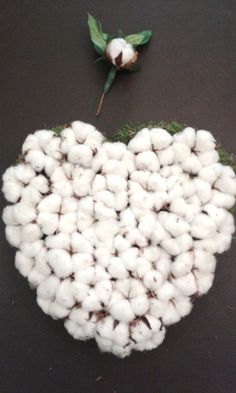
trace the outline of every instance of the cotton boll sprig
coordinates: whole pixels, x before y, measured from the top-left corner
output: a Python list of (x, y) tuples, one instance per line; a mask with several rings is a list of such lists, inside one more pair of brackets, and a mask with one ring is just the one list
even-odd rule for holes
[(179, 321), (191, 311), (192, 299), (207, 293), (213, 282), (216, 263), (215, 253), (221, 253), (229, 248), (234, 228), (233, 215), (228, 210), (235, 204), (236, 180), (234, 172), (231, 168), (220, 163), (215, 140), (209, 132), (188, 127), (181, 132), (173, 125), (166, 130), (163, 124), (142, 128), (128, 144), (107, 142), (101, 133), (91, 125), (76, 120), (56, 135), (52, 132), (42, 130), (28, 136), (23, 146), (24, 160), (16, 165), (8, 168), (3, 176), (3, 193), (10, 204), (3, 210), (3, 220), (6, 225), (6, 239), (16, 249), (15, 266), (22, 275), (27, 278), (31, 287), (37, 289), (37, 303), (45, 313), (56, 319), (64, 319), (66, 329), (74, 338), (82, 340), (95, 339), (102, 352), (110, 352), (122, 358), (128, 356), (132, 350), (144, 351), (156, 348), (164, 339), (166, 327)]

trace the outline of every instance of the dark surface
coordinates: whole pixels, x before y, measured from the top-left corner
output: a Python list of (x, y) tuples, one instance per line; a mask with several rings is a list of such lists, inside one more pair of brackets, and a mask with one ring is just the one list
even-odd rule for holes
[[(235, 125), (236, 121), (236, 75), (235, 71), (236, 13), (235, 1), (200, 0), (126, 1), (84, 1), (9, 0), (0, 2), (1, 77), (1, 140), (1, 172), (14, 161), (27, 134), (35, 129), (59, 124), (78, 119), (94, 123), (100, 130), (109, 134), (128, 121), (165, 120), (176, 120), (208, 129), (221, 139), (227, 149), (234, 151), (236, 143)], [(61, 322), (55, 321), (43, 314), (35, 302), (35, 294), (14, 268), (14, 250), (5, 242), (3, 225), (1, 223), (0, 312), (0, 393), (202, 393), (234, 393), (236, 389), (235, 365), (236, 361), (236, 288), (235, 241), (228, 253), (219, 256), (215, 284), (208, 295), (197, 301), (191, 315), (169, 330), (165, 342), (158, 349), (145, 353), (133, 353), (129, 358), (121, 360), (112, 356), (100, 354), (94, 342), (83, 343), (74, 340), (65, 331)], [(116, 32), (120, 26), (128, 34), (150, 27), (154, 32), (151, 44), (141, 52), (142, 69), (139, 74), (119, 76), (105, 101), (102, 115), (97, 121), (94, 115), (97, 102), (105, 76), (105, 65), (92, 63), (96, 56), (90, 44), (86, 22), (87, 10), (103, 22), (106, 30)], [(1, 207), (5, 204), (1, 198)]]

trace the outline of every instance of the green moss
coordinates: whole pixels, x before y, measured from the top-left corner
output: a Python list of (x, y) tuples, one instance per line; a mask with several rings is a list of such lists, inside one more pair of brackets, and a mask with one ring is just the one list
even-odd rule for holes
[(60, 125), (56, 126), (51, 128), (51, 129), (55, 134), (60, 135), (61, 131), (66, 128), (66, 125)]

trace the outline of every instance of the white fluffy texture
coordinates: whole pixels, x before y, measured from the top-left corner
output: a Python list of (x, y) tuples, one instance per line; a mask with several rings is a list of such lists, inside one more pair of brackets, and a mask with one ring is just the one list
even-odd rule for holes
[(154, 348), (161, 344), (165, 335), (165, 327), (177, 322), (191, 311), (193, 298), (207, 293), (213, 282), (216, 263), (214, 254), (223, 252), (229, 248), (234, 227), (234, 220), (228, 209), (234, 205), (236, 190), (235, 174), (232, 169), (219, 163), (213, 136), (205, 130), (196, 131), (189, 127), (172, 137), (166, 130), (156, 128), (142, 130), (127, 144), (106, 142), (101, 134), (91, 125), (76, 121), (57, 136), (51, 131), (42, 130), (28, 136), (23, 145), (24, 162), (7, 169), (3, 176), (3, 192), (11, 205), (5, 207), (3, 217), (6, 227), (6, 237), (10, 244), (18, 249), (15, 260), (16, 267), (23, 276), (28, 278), (30, 285), (37, 288), (37, 302), (44, 312), (55, 318), (65, 319), (65, 327), (74, 338), (84, 340), (95, 338), (101, 350), (111, 352), (120, 357), (128, 356), (133, 349), (142, 351)]

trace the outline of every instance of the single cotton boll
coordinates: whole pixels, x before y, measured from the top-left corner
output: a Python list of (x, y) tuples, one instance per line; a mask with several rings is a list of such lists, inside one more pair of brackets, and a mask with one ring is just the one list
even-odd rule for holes
[(75, 212), (76, 215), (77, 206), (77, 202), (76, 198), (70, 197), (64, 197), (62, 200), (61, 204), (61, 208), (60, 210), (61, 214), (72, 213), (70, 212)]
[(186, 203), (184, 199), (180, 197), (181, 198), (177, 198), (171, 202), (169, 209), (171, 211), (176, 214), (180, 216), (184, 216), (186, 211)]
[(125, 190), (126, 190), (127, 186), (127, 182), (123, 177), (115, 175), (107, 175), (106, 178), (106, 182), (108, 190), (112, 191), (113, 192), (119, 192)]
[(87, 284), (75, 281), (72, 281), (71, 285), (72, 287), (73, 294), (75, 298), (78, 303), (82, 302), (82, 301), (87, 295), (89, 289), (89, 285), (87, 285)]
[(142, 248), (147, 246), (148, 242), (145, 236), (142, 235), (140, 231), (136, 228), (133, 228), (126, 236), (127, 240), (133, 245), (137, 245), (137, 246)]
[(181, 251), (181, 250), (177, 242), (174, 238), (164, 238), (161, 242), (161, 244), (165, 251), (169, 253), (169, 254), (174, 256), (179, 254)]
[(109, 160), (103, 165), (102, 169), (102, 173), (105, 174), (110, 174), (119, 176), (127, 178), (128, 174), (128, 173), (127, 169), (123, 163), (123, 162), (116, 160)]
[(52, 174), (56, 167), (57, 168), (59, 165), (59, 161), (58, 161), (52, 157), (48, 156), (45, 156), (45, 172), (49, 177)]
[(70, 246), (70, 237), (68, 234), (62, 233), (57, 233), (57, 234), (49, 236), (45, 239), (45, 243), (47, 248), (62, 248), (68, 250), (69, 250)]
[(59, 278), (52, 274), (43, 281), (40, 284), (37, 289), (37, 294), (38, 298), (42, 299), (46, 299), (52, 301), (54, 301), (58, 287), (59, 287), (60, 282)]
[(198, 288), (199, 296), (200, 296), (207, 293), (211, 287), (213, 283), (214, 278), (214, 274), (208, 274), (197, 271), (193, 274), (195, 274), (195, 276)]
[(125, 166), (127, 169), (128, 173), (132, 174), (131, 173), (135, 170), (135, 156), (132, 152), (127, 150), (123, 155), (122, 162)]
[(212, 204), (217, 206), (217, 207), (229, 209), (233, 207), (235, 203), (235, 198), (233, 195), (229, 194), (213, 189), (212, 194), (211, 202)]
[(166, 191), (167, 187), (165, 179), (157, 173), (152, 173), (149, 178), (148, 181), (148, 189), (152, 191)]
[(209, 166), (213, 164), (218, 162), (219, 158), (219, 155), (217, 151), (216, 150), (213, 150), (204, 152), (198, 154), (198, 158), (200, 162), (203, 166)]
[(176, 309), (175, 305), (171, 302), (168, 305), (167, 309), (164, 314), (162, 318), (164, 325), (168, 326), (172, 324), (177, 323), (180, 319), (180, 317)]
[(15, 211), (14, 206), (10, 205), (8, 206), (7, 206), (3, 209), (2, 218), (5, 225), (17, 225), (18, 223), (15, 217)]
[(61, 151), (63, 154), (67, 154), (70, 150), (76, 143), (76, 141), (74, 133), (71, 128), (67, 128), (63, 130), (62, 130), (60, 134), (61, 138), (62, 138), (61, 147)]
[(71, 126), (77, 141), (80, 143), (83, 143), (88, 135), (93, 132), (95, 131), (95, 127), (90, 124), (85, 123), (81, 121), (75, 121), (73, 122), (72, 122)]
[(23, 144), (22, 149), (23, 154), (27, 153), (29, 150), (36, 149), (36, 150), (39, 149), (39, 142), (37, 137), (33, 134), (29, 134), (26, 138)]
[(188, 158), (189, 158), (191, 154), (191, 150), (190, 149), (186, 144), (182, 143), (180, 143), (176, 142), (172, 144), (172, 146), (174, 151), (175, 157), (175, 161), (178, 162), (182, 162)]
[(35, 259), (35, 267), (37, 271), (41, 274), (46, 277), (50, 275), (52, 272), (52, 271), (46, 260), (47, 250), (44, 246), (34, 257)]
[(225, 209), (221, 208), (219, 208), (210, 203), (204, 205), (203, 211), (204, 211), (213, 219), (219, 229), (224, 223), (226, 218), (227, 212)]
[(172, 273), (175, 277), (179, 277), (183, 275), (185, 275), (190, 272), (193, 266), (193, 253), (191, 252), (185, 252), (187, 253), (183, 253), (177, 256), (171, 266), (171, 269)]
[(27, 154), (25, 158), (26, 160), (36, 172), (41, 172), (43, 169), (45, 165), (45, 156), (43, 152), (39, 150), (30, 150)]
[(145, 295), (146, 297), (146, 289), (141, 280), (134, 278), (130, 278), (126, 281), (128, 281), (129, 288), (128, 295), (130, 299), (137, 297), (141, 295)]
[[(152, 270), (152, 265), (148, 260), (143, 257), (137, 257), (135, 263), (136, 263), (136, 267), (134, 271), (133, 269), (132, 275), (138, 279), (143, 278), (145, 275), (146, 274)], [(131, 270), (130, 268), (129, 270)]]
[(68, 279), (61, 281), (57, 289), (56, 294), (56, 301), (61, 305), (67, 308), (71, 308), (73, 307), (75, 303), (75, 299), (73, 295), (73, 291), (71, 285), (71, 280), (69, 279)]
[(110, 280), (104, 280), (97, 282), (94, 289), (97, 297), (99, 300), (101, 302), (106, 305), (107, 305), (111, 296), (112, 290), (112, 284)]
[(144, 277), (144, 283), (146, 287), (150, 290), (158, 290), (162, 285), (164, 280), (162, 275), (160, 272), (153, 270), (151, 270), (145, 274)]
[(216, 260), (215, 256), (203, 250), (197, 249), (195, 249), (194, 252), (194, 267), (198, 269), (203, 273), (214, 273), (216, 265)]
[(33, 242), (41, 238), (42, 233), (38, 225), (34, 223), (29, 223), (22, 227), (21, 238), (22, 242)]
[[(197, 180), (195, 179), (191, 180), (187, 180), (182, 183), (183, 191), (183, 195), (187, 198), (192, 196), (196, 191), (196, 184), (194, 180)], [(200, 181), (202, 180), (198, 179), (196, 179)], [(209, 187), (210, 187), (208, 183), (207, 183)], [(204, 184), (206, 183), (205, 181)]]
[(37, 208), (39, 212), (55, 213), (59, 212), (62, 198), (58, 195), (54, 194), (50, 194), (42, 199), (38, 205)]
[(201, 239), (205, 239), (210, 237), (213, 236), (216, 231), (216, 225), (215, 223), (208, 215), (204, 214), (198, 214), (194, 219), (191, 226), (191, 235), (196, 238)]
[(182, 162), (181, 165), (184, 171), (185, 171), (192, 174), (196, 174), (200, 171), (201, 167), (201, 163), (198, 157), (193, 153), (192, 153), (189, 158)]
[(102, 175), (98, 174), (97, 174), (94, 179), (93, 182), (92, 187), (92, 191), (94, 195), (95, 193), (106, 189), (106, 177)]
[(137, 169), (144, 170), (148, 170), (154, 172), (158, 171), (159, 167), (160, 167), (158, 159), (156, 155), (153, 151), (146, 151), (139, 153), (136, 157), (136, 161), (135, 159)]
[(120, 213), (120, 225), (123, 233), (129, 232), (128, 231), (136, 226), (136, 220), (134, 215), (131, 209), (130, 208), (126, 208), (125, 210)]
[(236, 178), (231, 177), (227, 176), (222, 176), (215, 182), (214, 187), (219, 190), (223, 192), (228, 193), (234, 195), (236, 194)]
[(97, 335), (95, 335), (95, 338), (99, 348), (102, 352), (111, 352), (112, 350), (112, 344), (111, 340), (103, 338)]
[(127, 207), (128, 201), (128, 195), (126, 191), (123, 191), (115, 193), (115, 197), (114, 208), (117, 212), (121, 212), (122, 211)]
[(214, 163), (213, 165), (207, 166), (202, 167), (199, 172), (199, 177), (208, 182), (211, 184), (213, 184), (220, 175), (222, 171), (222, 165), (219, 163)]
[(226, 234), (217, 233), (214, 240), (215, 240), (216, 244), (217, 244), (217, 248), (216, 252), (218, 253), (222, 253), (226, 251), (230, 248), (231, 243), (231, 239), (232, 240), (230, 235)]
[(110, 159), (121, 160), (124, 154), (127, 150), (127, 146), (123, 143), (119, 142), (107, 142), (103, 143), (102, 147)]
[(113, 333), (113, 339), (114, 343), (115, 343), (122, 346), (127, 346), (125, 345), (129, 343), (129, 328), (127, 323), (119, 322), (115, 328), (114, 326)]
[(192, 303), (190, 298), (188, 297), (178, 297), (174, 300), (174, 304), (177, 312), (181, 318), (185, 317), (187, 315), (191, 312), (192, 307)]
[(133, 139), (131, 139), (128, 145), (128, 149), (132, 152), (135, 153), (139, 153), (147, 150), (151, 150), (151, 144), (150, 135), (150, 131), (146, 128), (144, 129), (143, 129), (136, 134)]
[(54, 136), (54, 132), (49, 130), (39, 130), (35, 132), (34, 135), (37, 139), (38, 143), (40, 147), (40, 148), (44, 149), (52, 139)]
[(6, 200), (12, 203), (16, 203), (20, 198), (22, 193), (22, 187), (17, 181), (13, 180), (5, 181), (3, 179), (3, 184), (2, 191)]
[(67, 178), (64, 170), (63, 167), (60, 166), (55, 168), (50, 176), (50, 179), (52, 183), (60, 181), (67, 180)]
[[(174, 162), (175, 154), (173, 149), (172, 146), (170, 146), (160, 151), (158, 151), (158, 156), (160, 165), (165, 166), (171, 165)], [(164, 176), (162, 171), (162, 173), (159, 173)]]
[(185, 252), (191, 249), (192, 245), (193, 245), (193, 241), (192, 236), (191, 236), (187, 233), (186, 233), (176, 238), (176, 239), (180, 252), (181, 253)]
[[(154, 263), (155, 268), (161, 273), (165, 280), (166, 279), (167, 279), (171, 271), (171, 261), (167, 253), (166, 256), (161, 256), (159, 260)], [(163, 253), (164, 255), (164, 252)]]
[(66, 308), (62, 306), (55, 301), (56, 302), (51, 303), (49, 310), (49, 316), (50, 314), (53, 319), (63, 319), (67, 317), (69, 313), (69, 310)]
[(187, 222), (191, 223), (196, 216), (200, 213), (201, 209), (197, 204), (193, 203), (188, 203), (187, 205), (186, 203), (185, 214), (185, 218)]
[(141, 342), (148, 340), (151, 336), (152, 333), (150, 328), (147, 325), (147, 324), (140, 320), (136, 322), (131, 327), (131, 336), (132, 338), (136, 343)]
[(135, 192), (131, 195), (130, 199), (130, 203), (132, 207), (137, 208), (146, 209), (150, 209), (153, 207), (154, 201), (153, 195), (152, 195), (145, 191), (141, 191), (139, 192)]
[(42, 175), (38, 175), (31, 179), (30, 186), (34, 188), (42, 194), (47, 193), (49, 191), (49, 187), (47, 178), (46, 177)]
[(27, 278), (30, 286), (32, 289), (37, 288), (40, 283), (45, 279), (45, 275), (40, 272), (35, 268), (37, 267), (33, 267), (30, 272)]
[(81, 197), (88, 195), (91, 191), (91, 183), (93, 179), (94, 175), (94, 173), (89, 169), (85, 170), (83, 170), (83, 172), (76, 175), (74, 175), (73, 184), (74, 193), (78, 196)]
[(114, 319), (124, 322), (131, 322), (135, 317), (135, 315), (132, 309), (131, 305), (129, 301), (125, 299), (124, 299), (117, 302), (113, 303), (110, 304), (109, 310)]
[(123, 264), (127, 270), (131, 271), (135, 270), (136, 266), (137, 266), (138, 248), (136, 247), (130, 247), (125, 251), (120, 254), (122, 261)]
[(95, 130), (87, 136), (85, 141), (84, 144), (89, 147), (92, 151), (94, 153), (98, 153), (96, 152), (100, 149), (103, 139), (104, 141), (104, 136), (98, 131)]
[(179, 291), (178, 290), (170, 281), (165, 281), (163, 285), (158, 289), (157, 294), (157, 299), (158, 299), (163, 302), (169, 301), (171, 299), (175, 298), (178, 294)]
[(15, 204), (13, 210), (14, 208), (14, 215), (16, 222), (22, 225), (26, 225), (26, 224), (31, 222), (36, 219), (36, 213), (35, 208), (22, 202), (18, 202), (20, 203)]
[(89, 312), (94, 311), (99, 311), (102, 307), (100, 302), (96, 294), (94, 289), (89, 289), (86, 297), (83, 299), (82, 304), (83, 309)]
[(31, 270), (34, 264), (34, 262), (32, 258), (30, 258), (20, 251), (17, 251), (15, 257), (15, 266), (22, 276), (27, 277)]
[(103, 166), (108, 162), (108, 157), (104, 150), (101, 147), (98, 152), (93, 158), (92, 163), (92, 169), (96, 172), (98, 172), (102, 171)]
[(203, 130), (198, 130), (196, 133), (195, 151), (203, 152), (215, 149), (215, 140), (212, 134), (208, 131)]
[(157, 298), (150, 298), (150, 306), (149, 311), (150, 315), (154, 316), (156, 318), (162, 318), (168, 306), (168, 300), (166, 301), (162, 301)]
[(77, 252), (84, 253), (92, 254), (93, 250), (93, 248), (89, 242), (79, 233), (77, 232), (75, 232), (71, 234), (71, 245), (73, 252)]
[(94, 200), (100, 202), (104, 203), (105, 206), (112, 208), (114, 208), (115, 201), (114, 194), (111, 192), (107, 190), (103, 190), (95, 194), (94, 195)]
[(122, 259), (118, 257), (114, 257), (110, 259), (110, 262), (108, 266), (108, 271), (111, 277), (117, 279), (124, 279), (128, 277), (128, 272), (124, 266), (122, 262)]
[(132, 299), (131, 300), (131, 305), (133, 310), (135, 314), (136, 315), (140, 316), (145, 314), (148, 311), (149, 307), (149, 301), (147, 296), (145, 295), (141, 295), (136, 297)]
[(22, 242), (20, 246), (20, 250), (26, 255), (29, 257), (36, 257), (41, 251), (43, 247), (43, 241), (41, 240), (37, 240), (32, 242), (26, 241), (28, 242)]
[(137, 170), (139, 171), (135, 171), (131, 174), (130, 178), (132, 181), (133, 182), (129, 181), (129, 187), (130, 191), (132, 188), (132, 194), (134, 190), (135, 192), (135, 187), (137, 191), (143, 190), (142, 189), (139, 185), (143, 187), (145, 189), (147, 189), (150, 176), (150, 173), (147, 171), (141, 170)]
[(179, 290), (183, 293), (184, 296), (190, 296), (197, 292), (198, 290), (197, 284), (196, 281), (194, 274), (190, 273), (189, 273), (184, 276), (181, 276), (172, 280), (173, 283), (177, 288)]
[(158, 244), (167, 236), (168, 238), (167, 232), (164, 230), (162, 225), (157, 221), (156, 222), (153, 226), (151, 236), (151, 240), (153, 244)]
[(153, 229), (154, 226), (156, 222), (156, 218), (155, 214), (150, 212), (151, 213), (146, 214), (142, 217), (140, 218), (138, 228), (141, 234), (147, 238), (151, 237), (151, 236)]
[(57, 137), (53, 137), (49, 142), (44, 148), (45, 153), (53, 158), (57, 160), (59, 160), (62, 158), (62, 154), (60, 150), (60, 147), (61, 139)]
[(131, 246), (130, 242), (121, 235), (117, 235), (114, 239), (114, 247), (115, 247), (117, 251), (122, 252), (123, 252), (129, 249)]
[(172, 213), (169, 213), (169, 214), (165, 223), (165, 228), (172, 236), (176, 237), (181, 235), (189, 231), (190, 229), (190, 228), (189, 224), (179, 217)]
[(85, 213), (89, 215), (92, 215), (94, 211), (94, 202), (92, 197), (88, 196), (87, 197), (81, 198), (78, 202), (78, 207), (77, 212), (81, 212)]
[(71, 256), (72, 267), (72, 271), (75, 272), (79, 271), (80, 270), (86, 269), (94, 265), (92, 256), (91, 254), (81, 253), (76, 253)]
[(47, 235), (51, 235), (55, 233), (58, 228), (59, 224), (59, 219), (58, 214), (52, 213), (42, 212), (38, 214), (37, 218), (37, 222), (40, 227), (41, 228), (43, 233)]
[(35, 174), (34, 170), (28, 165), (26, 164), (20, 163), (14, 167), (15, 169), (15, 178), (19, 181), (25, 185), (27, 184), (34, 178)]
[(91, 163), (92, 159), (93, 156), (92, 151), (88, 146), (84, 145), (74, 145), (70, 150), (68, 154), (68, 159), (71, 163), (79, 165), (86, 167), (89, 167)]
[(190, 127), (186, 127), (182, 132), (182, 134), (184, 138), (185, 141), (190, 148), (193, 148), (195, 144), (196, 136), (196, 134), (195, 129), (194, 129)]
[(152, 145), (155, 151), (156, 150), (160, 150), (164, 149), (171, 144), (172, 140), (172, 136), (165, 130), (161, 128), (152, 128), (154, 129), (150, 130), (150, 137)]
[(96, 202), (95, 205), (95, 217), (97, 220), (101, 220), (108, 219), (116, 218), (116, 213), (114, 209), (106, 207), (104, 203), (100, 202)]
[(64, 278), (70, 275), (72, 271), (71, 257), (70, 256), (68, 252), (62, 249), (52, 249), (48, 251), (47, 256), (47, 260), (50, 265), (58, 277)]
[(59, 231), (63, 233), (71, 233), (75, 231), (76, 229), (76, 214), (73, 212), (65, 214), (61, 215), (60, 214), (59, 223)]

